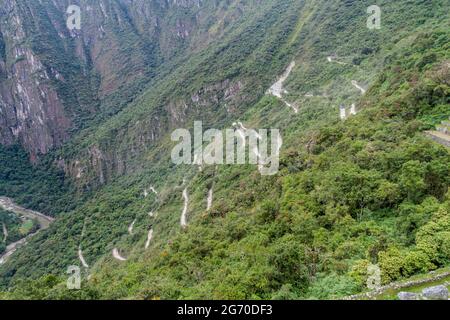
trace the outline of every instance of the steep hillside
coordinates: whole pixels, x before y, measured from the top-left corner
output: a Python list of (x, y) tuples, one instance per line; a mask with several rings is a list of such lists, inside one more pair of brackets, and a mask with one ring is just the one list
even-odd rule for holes
[[(61, 146), (75, 131), (89, 126), (95, 118), (98, 122), (118, 112), (155, 78), (186, 55), (207, 44), (212, 39), (220, 37), (231, 21), (242, 14), (248, 5), (240, 5), (240, 0), (228, 5), (219, 5), (214, 2), (184, 1), (78, 1), (61, 0), (57, 1), (1, 0), (0, 65), (1, 82), (0, 89), (1, 123), (0, 142), (5, 145), (19, 143), (30, 153), (33, 160), (40, 154), (45, 154), (54, 147)], [(81, 10), (81, 28), (71, 30), (66, 27), (68, 5), (78, 5)], [(221, 25), (215, 25), (216, 20), (221, 20)]]
[[(24, 177), (11, 173), (2, 178), (2, 189), (27, 202), (53, 210), (58, 219), (0, 267), (0, 284), (10, 292), (4, 298), (137, 298), (141, 299), (218, 298), (235, 299), (254, 298), (334, 298), (364, 291), (369, 263), (380, 265), (383, 284), (449, 264), (450, 154), (446, 148), (426, 138), (422, 133), (450, 116), (450, 91), (449, 4), (445, 1), (377, 1), (384, 12), (380, 31), (366, 28), (368, 1), (336, 1), (257, 0), (253, 1), (99, 1), (99, 12), (108, 8), (121, 23), (109, 27), (120, 30), (98, 42), (106, 48), (85, 42), (86, 50), (97, 53), (98, 63), (91, 53), (88, 65), (100, 75), (96, 94), (99, 116), (33, 169), (33, 191), (46, 174), (56, 182), (46, 190), (57, 187), (60, 196), (39, 200), (25, 198)], [(170, 161), (170, 133), (177, 128), (193, 129), (193, 121), (203, 121), (204, 128), (230, 129), (238, 120), (247, 128), (280, 128), (283, 139), (279, 174), (262, 177), (255, 166), (176, 166)], [(68, 265), (81, 265), (85, 277), (81, 291), (66, 291), (64, 277)], [(71, 41), (74, 45), (84, 37), (98, 37), (99, 16), (91, 17), (88, 30)], [(112, 39), (122, 34), (123, 54), (132, 57), (125, 66)], [(5, 149), (10, 163), (23, 158), (22, 152)], [(122, 98), (135, 84), (142, 92), (133, 99)], [(106, 108), (117, 96), (126, 103)], [(346, 120), (340, 120), (340, 105), (346, 108)], [(66, 175), (45, 170), (55, 165)], [(146, 65), (140, 83), (140, 62)], [(37, 198), (47, 192), (36, 191)]]

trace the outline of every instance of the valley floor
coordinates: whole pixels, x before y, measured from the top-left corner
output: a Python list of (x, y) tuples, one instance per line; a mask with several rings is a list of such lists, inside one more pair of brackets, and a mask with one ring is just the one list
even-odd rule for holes
[(450, 289), (450, 267), (446, 267), (438, 270), (432, 271), (428, 273), (414, 276), (409, 279), (396, 282), (384, 286), (377, 290), (347, 297), (343, 300), (398, 300), (397, 294), (403, 291), (415, 293), (420, 293), (424, 288), (443, 285)]

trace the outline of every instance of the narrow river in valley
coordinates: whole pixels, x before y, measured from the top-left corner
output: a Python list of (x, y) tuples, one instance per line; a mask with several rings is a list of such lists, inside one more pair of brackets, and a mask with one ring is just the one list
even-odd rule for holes
[(0, 197), (0, 208), (14, 213), (20, 217), (25, 217), (29, 219), (34, 219), (38, 221), (40, 228), (38, 231), (23, 238), (16, 242), (12, 243), (8, 245), (5, 251), (0, 257), (0, 265), (6, 262), (6, 261), (17, 249), (26, 244), (28, 239), (29, 239), (38, 233), (42, 230), (47, 229), (54, 220), (54, 218), (50, 217), (38, 212), (24, 208), (14, 203), (12, 199), (5, 197)]

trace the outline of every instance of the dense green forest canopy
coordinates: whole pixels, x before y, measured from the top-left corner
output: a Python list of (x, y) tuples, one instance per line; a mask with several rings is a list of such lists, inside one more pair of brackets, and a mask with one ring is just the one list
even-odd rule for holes
[[(34, 167), (28, 165), (26, 155), (19, 147), (1, 148), (0, 193), (13, 197), (22, 204), (59, 217), (49, 229), (39, 234), (0, 269), (0, 298), (13, 299), (319, 299), (339, 298), (366, 290), (368, 266), (374, 264), (380, 266), (383, 284), (450, 265), (450, 150), (430, 139), (423, 133), (450, 117), (450, 35), (448, 25), (448, 4), (444, 1), (376, 1), (383, 9), (382, 29), (375, 31), (366, 29), (366, 9), (370, 1), (264, 1), (253, 18), (238, 19), (219, 42), (213, 41), (152, 83), (134, 102), (99, 125), (82, 132), (60, 150), (50, 154)], [(270, 177), (261, 176), (254, 166), (205, 166), (202, 171), (190, 166), (174, 166), (170, 161), (170, 130), (149, 148), (140, 148), (135, 143), (142, 127), (131, 125), (156, 114), (162, 121), (170, 119), (163, 107), (172, 101), (188, 101), (194, 93), (225, 80), (245, 82), (242, 102), (235, 113), (230, 113), (226, 101), (219, 97), (202, 112), (194, 110), (187, 114), (184, 126), (189, 128), (193, 120), (199, 117), (209, 125), (223, 130), (239, 118), (252, 128), (280, 128), (284, 139), (279, 174)], [(112, 173), (105, 184), (88, 183), (79, 185), (53, 166), (55, 156), (81, 156), (86, 146), (96, 146), (129, 154), (127, 174)], [(264, 94), (292, 60), (296, 65), (286, 82), (286, 99), (300, 107), (297, 115), (278, 98)], [(68, 265), (79, 265), (79, 248), (90, 266), (84, 269), (81, 291), (66, 290), (66, 273)], [(343, 121), (337, 118), (339, 104), (357, 104), (358, 113)], [(189, 194), (188, 227), (183, 229), (179, 224), (185, 187)], [(119, 248), (127, 261), (114, 260), (110, 251)], [(363, 84), (369, 90), (363, 95), (352, 86), (352, 80)], [(214, 190), (214, 201), (210, 210), (205, 209), (209, 190)], [(155, 232), (149, 248), (144, 249), (150, 228)], [(343, 64), (328, 62), (328, 56), (337, 57)], [(143, 196), (151, 185), (159, 192)]]

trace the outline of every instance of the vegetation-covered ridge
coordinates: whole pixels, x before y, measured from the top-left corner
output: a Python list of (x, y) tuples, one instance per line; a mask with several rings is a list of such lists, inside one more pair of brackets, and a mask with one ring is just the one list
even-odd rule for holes
[[(382, 29), (376, 32), (365, 29), (367, 1), (319, 1), (300, 8), (301, 19), (282, 20), (284, 14), (272, 15), (271, 28), (264, 23), (270, 9), (257, 19), (236, 24), (227, 41), (214, 43), (179, 69), (150, 88), (135, 103), (80, 140), (80, 144), (63, 151), (75, 159), (83, 154), (83, 147), (96, 146), (107, 155), (115, 149), (130, 156), (127, 170), (114, 172), (85, 199), (74, 204), (58, 200), (57, 204), (69, 209), (46, 231), (41, 233), (0, 269), (1, 284), (5, 292), (0, 297), (7, 299), (125, 299), (262, 299), (337, 298), (365, 291), (368, 264), (379, 264), (384, 284), (446, 266), (450, 263), (450, 192), (450, 155), (447, 149), (422, 134), (450, 116), (450, 52), (445, 3), (438, 1), (380, 2), (387, 12)], [(141, 122), (151, 123), (148, 114), (171, 121), (171, 111), (185, 120), (180, 123), (187, 128), (200, 113), (208, 125), (223, 128), (240, 119), (249, 128), (281, 127), (284, 142), (279, 175), (263, 178), (253, 166), (205, 166), (201, 172), (195, 167), (173, 166), (169, 160), (172, 144), (167, 133), (180, 122), (174, 121), (164, 129), (150, 147), (139, 145)], [(242, 109), (235, 111), (220, 92), (202, 104), (188, 101), (199, 92), (215, 92), (216, 84), (226, 80), (244, 84)], [(90, 268), (83, 268), (82, 290), (68, 291), (65, 285), (67, 265), (80, 264), (79, 248)], [(297, 115), (282, 100), (264, 93), (294, 59), (295, 66), (284, 84), (287, 92), (282, 98), (298, 107)], [(344, 121), (338, 120), (338, 106), (356, 104), (357, 113)], [(267, 7), (288, 8), (292, 2), (269, 1)], [(257, 33), (260, 38), (245, 43), (252, 31), (261, 29), (271, 32)], [(187, 203), (187, 227), (181, 229), (180, 218)], [(364, 95), (352, 85), (352, 80), (368, 89)], [(115, 248), (125, 261), (120, 261), (111, 254)], [(96, 172), (90, 172), (89, 179), (96, 180)], [(209, 209), (210, 191), (213, 199)]]

